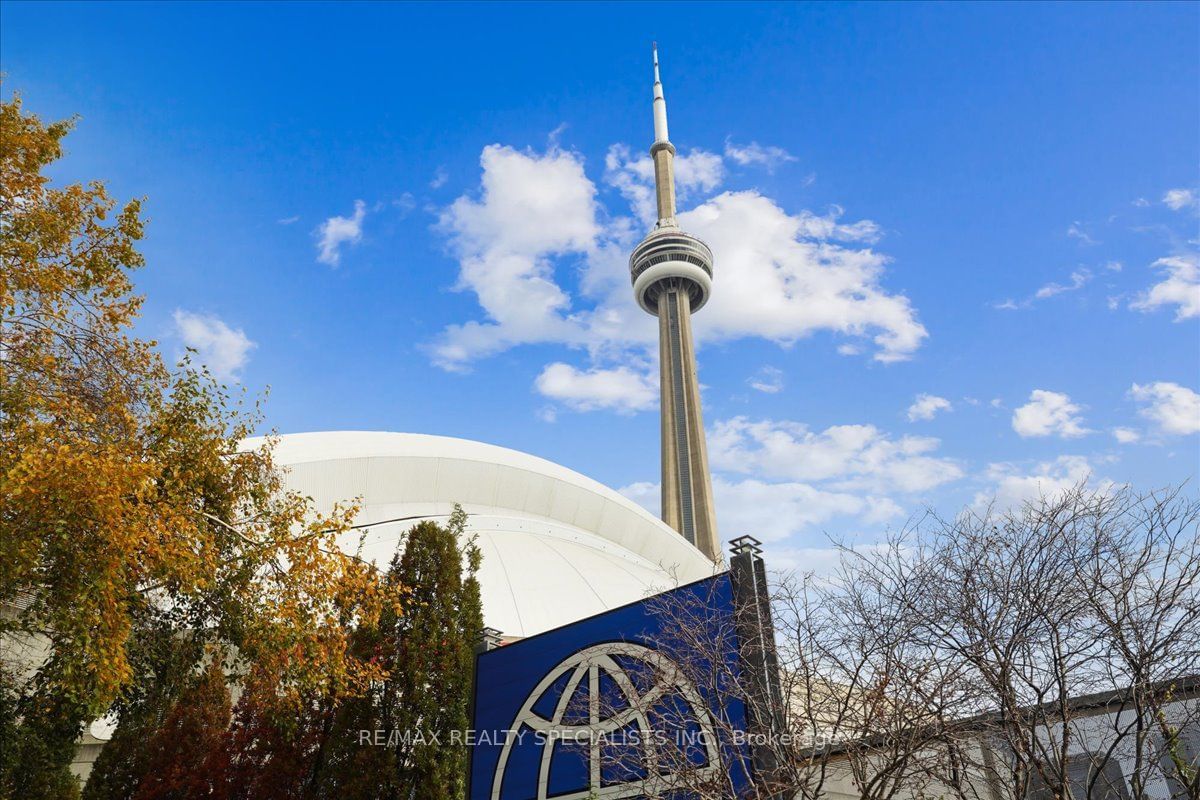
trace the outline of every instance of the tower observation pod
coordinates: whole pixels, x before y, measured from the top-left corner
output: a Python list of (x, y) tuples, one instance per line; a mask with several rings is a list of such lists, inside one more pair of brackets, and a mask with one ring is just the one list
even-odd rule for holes
[(676, 151), (669, 139), (666, 106), (655, 45), (654, 60), (653, 111), (655, 139), (650, 151), (654, 166), (658, 220), (654, 228), (634, 250), (629, 263), (635, 299), (644, 311), (658, 317), (660, 345), (661, 419), (661, 465), (662, 519), (715, 562), (720, 558), (695, 359), (691, 321), (692, 313), (703, 307), (711, 294), (713, 256), (705, 242), (681, 230), (676, 220), (673, 162)]

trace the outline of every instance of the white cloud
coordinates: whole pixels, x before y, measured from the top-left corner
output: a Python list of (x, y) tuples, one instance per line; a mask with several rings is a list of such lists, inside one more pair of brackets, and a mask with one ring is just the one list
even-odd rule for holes
[[(682, 226), (707, 242), (714, 252), (719, 287), (706, 307), (703, 336), (721, 341), (752, 335), (786, 344), (822, 329), (856, 337), (870, 336), (876, 345), (875, 360), (887, 362), (908, 359), (927, 335), (906, 296), (887, 293), (880, 284), (887, 258), (869, 249), (851, 249), (819, 237), (853, 240), (873, 237), (878, 232), (873, 223), (844, 225), (804, 212), (791, 216), (765, 196), (749, 191), (722, 194), (679, 217)], [(736, 276), (736, 280), (722, 280), (720, 276)]]
[(1124, 427), (1113, 427), (1112, 432), (1113, 436), (1119, 444), (1129, 444), (1138, 442), (1142, 435), (1135, 429)]
[(497, 353), (516, 344), (552, 341), (579, 343), (585, 338), (578, 323), (566, 317), (572, 301), (555, 281), (551, 256), (593, 251), (600, 232), (594, 186), (585, 176), (581, 159), (573, 153), (554, 149), (542, 154), (491, 144), (482, 151), (482, 192), (478, 200), (462, 195), (441, 214), (439, 225), (448, 235), (461, 264), (457, 289), (474, 291), (489, 320), (485, 322), (474, 321), (448, 327), (431, 348), (436, 362), (447, 369), (463, 368), (471, 359)]
[(879, 226), (869, 220), (863, 220), (853, 223), (839, 223), (839, 218), (845, 213), (843, 208), (834, 204), (825, 215), (816, 215), (803, 210), (798, 216), (802, 223), (801, 232), (804, 237), (815, 239), (828, 239), (845, 242), (864, 242), (870, 244), (875, 243), (883, 236)]
[(1080, 268), (1071, 272), (1069, 284), (1049, 283), (1039, 288), (1034, 295), (1034, 299), (1044, 299), (1067, 292), (1075, 291), (1086, 285), (1093, 277), (1091, 271), (1086, 268)]
[(390, 205), (399, 211), (401, 218), (405, 217), (415, 209), (417, 205), (416, 197), (410, 192), (404, 192), (399, 197), (392, 200)]
[(796, 161), (796, 157), (792, 155), (782, 148), (775, 146), (765, 146), (753, 141), (745, 145), (737, 145), (727, 138), (724, 150), (725, 157), (742, 166), (753, 165), (761, 165), (769, 172), (773, 172), (781, 163)]
[(1159, 259), (1152, 264), (1152, 268), (1160, 268), (1165, 275), (1164, 279), (1139, 295), (1129, 306), (1134, 309), (1144, 311), (1152, 311), (1164, 306), (1172, 305), (1177, 306), (1175, 320), (1180, 321), (1190, 318), (1200, 316), (1200, 253), (1186, 253), (1181, 255), (1170, 256)]
[(1090, 282), (1094, 276), (1090, 269), (1083, 267), (1072, 271), (1069, 277), (1071, 282), (1065, 284), (1054, 282), (1048, 283), (1040, 287), (1029, 297), (1020, 301), (1015, 301), (1010, 298), (998, 303), (993, 303), (993, 307), (999, 310), (1020, 310), (1032, 308), (1035, 303), (1063, 293), (1076, 291), (1082, 288)]
[(317, 261), (335, 267), (340, 263), (340, 248), (345, 244), (357, 244), (362, 238), (362, 224), (366, 214), (366, 206), (363, 200), (356, 200), (354, 214), (350, 217), (335, 216), (327, 219), (318, 227), (316, 234), (318, 241), (317, 247), (318, 251)]
[(624, 366), (611, 369), (593, 369), (582, 371), (564, 363), (556, 362), (546, 366), (534, 383), (542, 395), (564, 403), (575, 410), (586, 411), (605, 409), (627, 414), (658, 407), (658, 388), (652, 376), (632, 370)]
[(1178, 188), (1168, 190), (1163, 196), (1162, 202), (1173, 210), (1179, 210), (1197, 205), (1197, 198), (1195, 193), (1192, 189)]
[(277, 221), (278, 224), (285, 226), (293, 224), (301, 218), (297, 215), (279, 219)]
[(769, 366), (762, 366), (756, 374), (747, 380), (749, 386), (758, 391), (770, 394), (780, 393), (783, 387), (783, 372), (777, 368)]
[[(654, 187), (654, 168), (652, 159), (646, 153), (634, 157), (626, 144), (611, 145), (605, 159), (605, 181), (616, 188), (629, 203), (636, 216), (648, 228), (658, 219)], [(724, 165), (719, 155), (699, 149), (679, 154), (674, 158), (675, 186), (679, 200), (685, 200), (698, 192), (707, 193), (716, 189), (724, 179), (725, 173)]]
[(1187, 388), (1171, 382), (1162, 381), (1145, 385), (1133, 384), (1130, 391), (1131, 395), (1141, 406), (1139, 414), (1155, 423), (1159, 430), (1165, 434), (1184, 435), (1200, 432), (1200, 394)]
[(430, 188), (435, 190), (440, 188), (446, 184), (449, 178), (448, 174), (444, 166), (439, 166), (436, 170), (434, 175), (429, 184)]
[(1055, 435), (1065, 439), (1083, 436), (1091, 432), (1082, 426), (1083, 420), (1080, 414), (1082, 407), (1071, 402), (1069, 395), (1046, 390), (1038, 389), (1031, 393), (1029, 402), (1014, 411), (1011, 422), (1013, 430), (1023, 437), (1039, 437)]
[(955, 461), (930, 455), (940, 446), (939, 440), (931, 437), (905, 436), (895, 440), (872, 425), (834, 425), (818, 433), (798, 422), (766, 420), (752, 421), (742, 416), (715, 423), (708, 437), (710, 461), (714, 469), (788, 481), (832, 481), (835, 489), (868, 489), (881, 492), (921, 492), (960, 478), (964, 472)]
[[(793, 571), (799, 574), (808, 573), (825, 580), (835, 579), (843, 560), (843, 551), (837, 546), (817, 547), (794, 547), (781, 543), (772, 546), (769, 553), (770, 567), (776, 570)], [(856, 549), (866, 549), (862, 546)]]
[(1081, 244), (1088, 245), (1098, 244), (1087, 232), (1083, 224), (1077, 221), (1068, 226), (1067, 235), (1070, 238), (1075, 238), (1079, 240)]
[[(906, 514), (897, 497), (927, 491), (964, 476), (959, 463), (933, 454), (940, 444), (936, 438), (909, 436), (894, 438), (870, 425), (843, 425), (816, 432), (797, 422), (735, 418), (717, 422), (708, 435), (708, 449), (713, 475), (714, 498), (724, 539), (748, 533), (766, 541), (779, 541), (837, 518), (850, 518), (856, 525), (874, 529)], [(619, 491), (658, 515), (661, 489), (657, 483), (641, 482), (624, 487)]]
[(717, 477), (713, 483), (714, 504), (717, 509), (719, 529), (727, 540), (746, 533), (766, 542), (778, 541), (839, 516), (856, 517), (867, 523), (880, 524), (904, 513), (900, 506), (887, 497), (862, 497), (844, 492), (827, 491), (799, 482), (768, 483), (755, 479), (733, 482)]
[(913, 403), (907, 410), (907, 416), (910, 422), (914, 422), (918, 420), (932, 420), (939, 411), (953, 411), (952, 403), (945, 398), (924, 393), (916, 396)]
[(553, 149), (541, 154), (500, 145), (489, 145), (481, 152), (482, 195), (478, 201), (462, 195), (442, 214), (441, 223), (455, 238), (457, 245), (472, 254), (486, 251), (552, 253), (588, 249), (599, 232), (596, 220), (595, 188), (585, 176), (581, 158), (574, 153)]
[(706, 151), (696, 149), (684, 154), (679, 154), (674, 160), (674, 170), (677, 189), (681, 189), (685, 197), (694, 189), (706, 192), (712, 191), (720, 185), (725, 175), (724, 165), (719, 155)]
[(661, 483), (643, 481), (634, 483), (618, 488), (619, 493), (636, 502), (656, 517), (661, 517)]
[[(861, 497), (850, 493), (824, 490), (799, 482), (767, 483), (753, 478), (735, 482), (716, 477), (713, 482), (714, 502), (718, 515), (718, 528), (726, 541), (746, 533), (766, 542), (780, 541), (837, 517), (846, 516), (857, 518), (867, 524), (878, 525), (904, 514), (903, 509), (890, 498), (873, 496)], [(659, 483), (640, 482), (621, 488), (620, 492), (656, 515), (660, 513), (661, 495)]]
[(230, 328), (224, 321), (213, 315), (207, 315), (176, 309), (173, 314), (176, 334), (185, 347), (195, 350), (197, 361), (202, 364), (219, 380), (238, 381), (238, 373), (249, 360), (249, 352), (258, 345), (247, 337), (243, 330)]
[[(626, 258), (640, 235), (630, 218), (610, 215), (598, 204), (596, 187), (586, 175), (581, 156), (552, 147), (543, 153), (492, 144), (481, 153), (482, 179), (479, 194), (461, 196), (442, 212), (439, 225), (459, 263), (458, 289), (474, 292), (483, 310), (483, 318), (449, 326), (428, 346), (434, 362), (446, 369), (466, 369), (472, 361), (525, 343), (557, 343), (586, 350), (594, 365), (650, 358), (657, 343), (655, 322), (632, 302)], [(822, 329), (875, 342), (875, 359), (888, 362), (909, 358), (927, 335), (908, 299), (880, 286), (888, 258), (859, 243), (876, 241), (880, 230), (872, 221), (842, 222), (840, 207), (820, 216), (805, 210), (791, 215), (763, 195), (750, 191), (720, 194), (679, 215), (681, 226), (704, 239), (713, 248), (720, 287), (703, 311), (704, 324), (695, 329), (700, 344), (760, 336), (785, 346)], [(630, 159), (627, 148), (615, 146), (606, 160), (606, 178), (617, 186), (640, 216), (653, 215), (652, 172), (649, 158)], [(680, 193), (714, 191), (722, 175), (719, 155), (695, 151), (677, 160)], [(579, 291), (570, 293), (559, 268), (577, 272)]]
[[(1053, 460), (1037, 464), (1031, 474), (1027, 474), (1019, 466), (1009, 463), (995, 463), (988, 466), (988, 477), (996, 483), (992, 491), (978, 493), (974, 501), (976, 506), (984, 506), (994, 501), (997, 508), (1002, 510), (1019, 507), (1025, 503), (1037, 503), (1043, 498), (1049, 500), (1062, 492), (1089, 481), (1094, 470), (1086, 457), (1074, 455), (1062, 455)], [(1101, 485), (1110, 485), (1107, 481)]]

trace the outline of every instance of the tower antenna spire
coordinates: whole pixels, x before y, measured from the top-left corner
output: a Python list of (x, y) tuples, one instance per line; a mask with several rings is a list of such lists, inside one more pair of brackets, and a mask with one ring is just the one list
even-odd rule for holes
[(658, 219), (656, 228), (675, 226), (675, 191), (673, 171), (673, 161), (675, 149), (669, 140), (666, 103), (661, 80), (656, 41), (652, 44), (654, 76), (653, 95), (654, 141), (650, 151), (655, 164), (655, 182)]
[(652, 43), (654, 77), (653, 92), (653, 104), (655, 139), (655, 144), (669, 142), (667, 120), (666, 103), (661, 79), (657, 48), (657, 42)]

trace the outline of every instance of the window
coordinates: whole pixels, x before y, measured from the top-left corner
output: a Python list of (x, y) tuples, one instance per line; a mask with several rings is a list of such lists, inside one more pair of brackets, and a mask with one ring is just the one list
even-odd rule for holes
[[(1096, 754), (1084, 754), (1069, 758), (1066, 767), (1068, 786), (1072, 800), (1129, 800), (1130, 796), (1128, 786), (1118, 761), (1112, 757), (1101, 764)], [(1031, 778), (1026, 800), (1053, 800), (1055, 794), (1036, 772)]]

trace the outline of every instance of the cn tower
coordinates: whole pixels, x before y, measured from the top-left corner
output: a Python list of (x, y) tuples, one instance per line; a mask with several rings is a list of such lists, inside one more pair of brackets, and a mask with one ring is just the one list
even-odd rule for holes
[(682, 231), (676, 220), (673, 162), (676, 151), (669, 139), (666, 106), (655, 45), (654, 58), (653, 111), (655, 139), (649, 151), (654, 162), (658, 220), (654, 228), (634, 250), (629, 261), (635, 299), (644, 311), (658, 317), (660, 350), (661, 466), (662, 519), (716, 563), (720, 558), (695, 359), (691, 320), (693, 313), (703, 307), (711, 294), (713, 257), (706, 243)]

